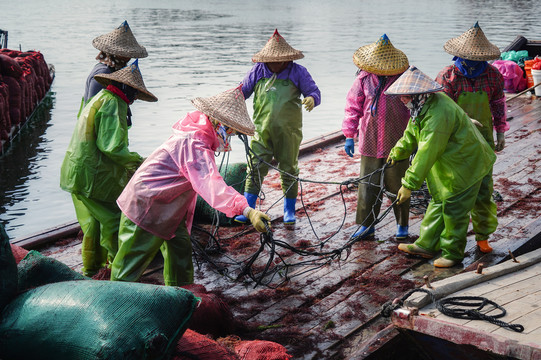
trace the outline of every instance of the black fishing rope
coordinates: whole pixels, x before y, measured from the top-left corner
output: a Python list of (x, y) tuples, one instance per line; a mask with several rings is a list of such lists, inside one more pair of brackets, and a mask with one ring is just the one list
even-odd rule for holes
[[(435, 305), (438, 310), (443, 314), (454, 318), (472, 320), (483, 320), (499, 326), (505, 328), (518, 332), (524, 332), (524, 327), (519, 324), (510, 324), (498, 319), (506, 315), (506, 311), (503, 307), (492, 301), (484, 297), (474, 296), (461, 296), (445, 298), (437, 300), (433, 291), (422, 288), (416, 288), (409, 291), (401, 298), (386, 302), (382, 307), (381, 315), (384, 317), (390, 317), (393, 311), (403, 306), (406, 299), (416, 292), (423, 292), (429, 295), (431, 299), (431, 303)], [(499, 310), (496, 314), (487, 315), (495, 310)]]
[[(442, 299), (436, 302), (437, 309), (443, 314), (455, 318), (473, 320), (484, 320), (496, 325), (518, 332), (524, 332), (524, 327), (519, 324), (509, 324), (498, 319), (506, 315), (506, 310), (495, 302), (483, 297), (473, 296), (460, 296), (458, 297), (454, 297)], [(500, 312), (492, 315), (486, 315), (496, 310)]]

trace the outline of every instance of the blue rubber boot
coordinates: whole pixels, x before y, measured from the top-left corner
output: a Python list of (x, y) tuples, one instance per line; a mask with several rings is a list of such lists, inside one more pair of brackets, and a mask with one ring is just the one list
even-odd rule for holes
[[(254, 194), (246, 192), (245, 191), (244, 196), (247, 200), (248, 204), (250, 207), (255, 209), (256, 202), (258, 197), (257, 194)], [(234, 221), (240, 223), (245, 224), (249, 222), (249, 219), (243, 215), (239, 215), (234, 218)]]
[(407, 226), (405, 226), (397, 225), (397, 229), (396, 236), (397, 239), (403, 239), (407, 238), (409, 234), (408, 229), (409, 231), (409, 227)]
[[(368, 237), (374, 235), (375, 231), (375, 229), (376, 228), (372, 227), (368, 229), (365, 225), (361, 226), (359, 230), (352, 235), (351, 234), (351, 239), (361, 236), (359, 239), (363, 239)], [(365, 233), (364, 234), (364, 235), (361, 234)]]
[(295, 214), (295, 210), (296, 198), (285, 198), (284, 201), (284, 215), (283, 220), (284, 224), (289, 225), (294, 224), (296, 221)]

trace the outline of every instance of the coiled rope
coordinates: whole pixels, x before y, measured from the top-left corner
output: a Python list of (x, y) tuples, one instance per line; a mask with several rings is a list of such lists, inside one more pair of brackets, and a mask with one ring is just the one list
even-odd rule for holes
[[(381, 315), (384, 317), (390, 317), (393, 311), (403, 306), (405, 300), (415, 292), (423, 292), (429, 295), (432, 302), (441, 313), (450, 317), (471, 320), (483, 320), (502, 327), (518, 332), (524, 332), (524, 327), (519, 324), (509, 324), (498, 319), (506, 315), (506, 311), (503, 307), (492, 301), (484, 297), (474, 296), (462, 296), (445, 298), (438, 300), (435, 299), (435, 294), (431, 291), (421, 288), (417, 288), (411, 290), (401, 298), (386, 302), (382, 307)], [(499, 310), (499, 313), (488, 315), (487, 314), (495, 310)]]

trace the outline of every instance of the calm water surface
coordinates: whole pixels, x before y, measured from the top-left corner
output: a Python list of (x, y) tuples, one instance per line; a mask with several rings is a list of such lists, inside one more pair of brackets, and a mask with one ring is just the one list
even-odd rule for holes
[[(538, 12), (539, 3), (535, 1), (459, 0), (438, 1), (434, 0), (407, 1), (393, 0), (317, 1), (263, 0), (195, 1), (180, 0), (118, 2), (99, 0), (91, 2), (26, 0), (12, 1), (3, 0), (1, 29), (9, 31), (9, 47), (13, 49), (39, 50), (56, 69), (56, 78), (53, 85), (54, 105), (43, 121), (34, 125), (0, 162), (0, 220), (6, 227), (10, 238), (17, 238), (76, 219), (69, 194), (59, 189), (59, 169), (72, 133), (86, 78), (94, 64), (97, 51), (90, 43), (94, 37), (109, 32), (124, 20), (128, 21), (139, 43), (147, 48), (150, 57), (140, 60), (140, 68), (146, 85), (160, 100), (156, 103), (136, 102), (132, 107), (134, 125), (130, 131), (130, 148), (146, 157), (169, 136), (171, 124), (194, 109), (189, 100), (198, 96), (211, 96), (237, 85), (251, 66), (251, 56), (261, 49), (276, 27), (292, 46), (304, 52), (305, 58), (297, 61), (309, 70), (322, 92), (322, 104), (310, 113), (304, 113), (304, 138), (308, 139), (340, 129), (346, 93), (353, 82), (356, 68), (352, 62), (352, 54), (360, 46), (374, 42), (385, 32), (394, 45), (406, 53), (410, 62), (432, 77), (451, 62), (451, 56), (443, 51), (442, 46), (448, 39), (459, 35), (478, 21), (488, 38), (501, 49), (520, 34), (530, 38), (541, 38)], [(244, 160), (242, 144), (236, 140), (230, 162)], [(247, 102), (250, 113), (252, 104), (250, 98)]]

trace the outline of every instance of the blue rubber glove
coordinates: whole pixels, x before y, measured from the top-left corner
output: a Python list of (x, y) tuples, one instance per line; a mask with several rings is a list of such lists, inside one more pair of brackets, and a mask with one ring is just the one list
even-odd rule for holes
[(344, 147), (345, 151), (348, 156), (353, 157), (354, 151), (354, 139), (352, 138), (346, 138), (345, 146)]

